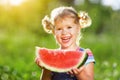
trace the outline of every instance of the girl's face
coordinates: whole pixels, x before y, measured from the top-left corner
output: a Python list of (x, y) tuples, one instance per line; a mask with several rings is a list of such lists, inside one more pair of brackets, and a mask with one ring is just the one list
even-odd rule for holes
[(62, 19), (61, 18), (55, 22), (55, 26), (54, 35), (57, 41), (63, 50), (64, 49), (68, 49), (73, 48), (79, 45), (76, 44), (76, 43), (78, 35), (79, 35), (80, 31), (80, 25), (75, 23), (75, 20), (73, 18), (65, 17)]

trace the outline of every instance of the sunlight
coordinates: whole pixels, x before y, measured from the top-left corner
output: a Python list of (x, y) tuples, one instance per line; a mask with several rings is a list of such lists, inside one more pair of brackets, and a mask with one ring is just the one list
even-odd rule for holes
[(12, 5), (19, 5), (24, 1), (22, 0), (9, 0), (9, 3)]
[(0, 4), (3, 5), (8, 5), (17, 6), (23, 3), (25, 1), (23, 0), (0, 0)]
[(106, 6), (111, 6), (113, 10), (119, 10), (120, 8), (120, 0), (102, 0), (102, 4)]

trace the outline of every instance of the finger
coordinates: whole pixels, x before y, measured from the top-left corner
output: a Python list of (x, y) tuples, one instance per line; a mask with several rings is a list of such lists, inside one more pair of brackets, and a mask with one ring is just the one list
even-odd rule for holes
[(86, 66), (82, 66), (79, 68), (79, 72), (81, 72), (85, 67)]
[(35, 58), (35, 63), (38, 65), (40, 65), (40, 58), (36, 57), (38, 58)]
[(38, 58), (35, 58), (35, 63), (38, 64)]
[(41, 65), (40, 58), (38, 57), (35, 58), (35, 62), (40, 68), (44, 69), (45, 68)]
[(76, 74), (74, 75), (79, 74), (79, 69), (75, 68), (76, 69), (72, 69), (73, 74)]
[(34, 61), (36, 62), (38, 58), (37, 56)]
[(67, 73), (73, 75), (73, 71), (71, 70)]
[(39, 57), (36, 61), (36, 62), (39, 66), (40, 63), (40, 61)]
[(79, 69), (77, 68), (72, 69), (73, 74), (75, 74), (76, 75), (81, 73), (81, 71), (86, 67), (84, 66), (80, 67)]

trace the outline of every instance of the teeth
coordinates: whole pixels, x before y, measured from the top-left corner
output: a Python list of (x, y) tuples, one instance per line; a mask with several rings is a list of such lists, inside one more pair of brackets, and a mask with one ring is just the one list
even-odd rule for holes
[(63, 38), (62, 39), (63, 42), (68, 42), (70, 39), (70, 37), (65, 37)]
[(68, 38), (63, 38), (63, 40), (66, 40), (70, 38)]
[(61, 39), (64, 39), (62, 40), (71, 39), (69, 37), (65, 37)]

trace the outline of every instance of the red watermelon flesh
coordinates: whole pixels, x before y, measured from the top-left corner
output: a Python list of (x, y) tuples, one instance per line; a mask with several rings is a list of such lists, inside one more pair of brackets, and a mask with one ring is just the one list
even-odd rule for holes
[(65, 72), (69, 71), (74, 68), (80, 67), (85, 62), (87, 58), (87, 54), (86, 51), (81, 52), (83, 51), (72, 51), (58, 50), (54, 50), (50, 49), (42, 48), (37, 47), (36, 53), (37, 55), (40, 59), (40, 64), (45, 68), (51, 71), (58, 72)]

